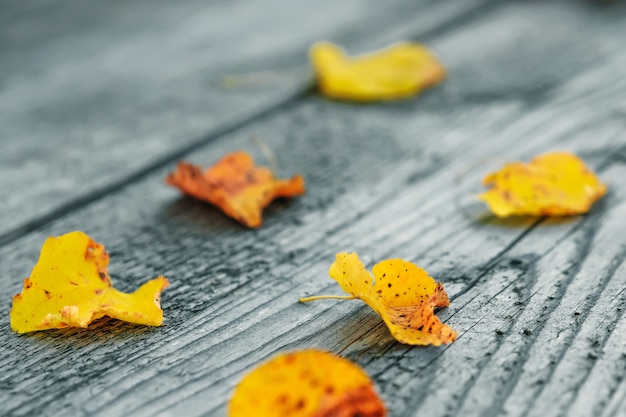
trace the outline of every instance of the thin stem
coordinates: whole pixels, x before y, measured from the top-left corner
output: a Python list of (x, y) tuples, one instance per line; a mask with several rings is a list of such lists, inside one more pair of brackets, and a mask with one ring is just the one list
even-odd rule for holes
[(267, 143), (259, 137), (255, 135), (251, 135), (251, 140), (259, 147), (261, 151), (268, 160), (270, 164), (270, 168), (273, 173), (276, 174), (279, 168), (278, 162), (276, 157), (274, 153)]
[(357, 298), (357, 297), (350, 295), (350, 296), (328, 295), (318, 295), (320, 296), (316, 296), (304, 297), (299, 299), (299, 302), (303, 303), (313, 301), (324, 299), (339, 299), (346, 300), (353, 299)]

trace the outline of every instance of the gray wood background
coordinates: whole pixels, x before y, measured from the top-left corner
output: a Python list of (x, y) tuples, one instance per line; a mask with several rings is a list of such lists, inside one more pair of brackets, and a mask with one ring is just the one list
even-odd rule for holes
[[(626, 263), (626, 5), (582, 1), (370, 0), (109, 1), (39, 0), (0, 2), (0, 374), (0, 414), (11, 416), (222, 416), (233, 387), (246, 371), (280, 351), (316, 347), (343, 354), (371, 374), (392, 416), (626, 416)], [(19, 336), (9, 328), (10, 297), (19, 291), (36, 260), (44, 238), (80, 229), (108, 247), (115, 286), (128, 291), (161, 273), (173, 283), (162, 296), (166, 325), (150, 329), (103, 319), (87, 330), (58, 330)], [(394, 342), (380, 318), (358, 301), (323, 301), (298, 305), (298, 296), (341, 292), (326, 272), (337, 251), (357, 251), (368, 264), (393, 256), (418, 263), (444, 284), (453, 301), (439, 316), (460, 332), (457, 342), (444, 347), (410, 347)], [(439, 54), (450, 71), (445, 83), (416, 99), (377, 105), (358, 105), (329, 101), (311, 89), (306, 71), (308, 45), (322, 39), (337, 41), (356, 53), (408, 38), (425, 42)], [(524, 159), (555, 148), (577, 152), (609, 185), (609, 194), (586, 215), (563, 219), (495, 219), (475, 198), (483, 175), (510, 159)], [(265, 213), (265, 225), (260, 230), (246, 230), (210, 206), (182, 197), (162, 181), (181, 157), (206, 166), (231, 150), (245, 149), (264, 160), (252, 137), (263, 139), (278, 155), (281, 175), (304, 174), (309, 192), (302, 198), (274, 203)], [(232, 90), (221, 85), (223, 75), (259, 71), (278, 73), (277, 81)]]

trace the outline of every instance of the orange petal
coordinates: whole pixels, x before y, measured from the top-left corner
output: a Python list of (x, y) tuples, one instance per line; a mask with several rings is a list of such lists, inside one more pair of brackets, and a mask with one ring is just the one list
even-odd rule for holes
[(288, 180), (277, 179), (268, 168), (255, 166), (252, 157), (246, 153), (241, 151), (229, 154), (203, 173), (200, 168), (191, 164), (184, 162), (179, 163), (175, 172), (169, 174), (166, 179), (167, 184), (177, 187), (184, 193), (198, 199), (206, 201), (222, 209), (224, 213), (250, 228), (259, 227), (262, 223), (262, 210), (276, 198), (297, 196), (305, 193), (304, 179), (299, 174)]

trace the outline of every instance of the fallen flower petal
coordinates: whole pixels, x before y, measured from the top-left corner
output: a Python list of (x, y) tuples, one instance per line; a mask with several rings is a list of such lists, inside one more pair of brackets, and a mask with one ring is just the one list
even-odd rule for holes
[(449, 299), (441, 283), (437, 283), (424, 270), (409, 262), (398, 259), (391, 259), (380, 262), (373, 267), (373, 276), (366, 270), (356, 253), (341, 253), (336, 255), (336, 261), (330, 266), (329, 275), (338, 282), (342, 289), (352, 296), (316, 296), (299, 299), (302, 303), (322, 298), (359, 298), (381, 316), (395, 339), (402, 343), (414, 345), (439, 345), (453, 342), (456, 338), (457, 334), (451, 327), (441, 322), (434, 312), (435, 308), (449, 306)]
[(198, 167), (183, 161), (179, 163), (175, 172), (169, 174), (166, 179), (167, 184), (177, 187), (184, 193), (198, 199), (206, 201), (222, 209), (224, 213), (250, 228), (259, 227), (262, 223), (262, 210), (276, 198), (297, 196), (305, 193), (304, 179), (299, 174), (288, 180), (277, 179), (269, 168), (255, 166), (252, 157), (244, 151), (230, 153), (213, 166), (204, 172)]
[(354, 416), (369, 417), (386, 417), (384, 404), (375, 392), (372, 382), (366, 373), (358, 366), (347, 360), (323, 351), (305, 350), (279, 355), (259, 366), (246, 375), (236, 388), (229, 404), (228, 417), (350, 417)]
[(22, 292), (14, 296), (10, 317), (12, 329), (20, 334), (40, 330), (74, 327), (86, 328), (92, 321), (107, 316), (133, 323), (159, 327), (163, 320), (163, 313), (160, 306), (160, 292), (169, 285), (167, 279), (161, 276), (142, 285), (138, 290), (131, 294), (122, 293), (113, 288), (107, 272), (109, 257), (103, 246), (95, 242), (83, 232), (76, 231), (57, 237), (51, 237), (46, 240), (41, 250), (40, 257), (29, 278), (25, 279)]
[(333, 98), (367, 102), (371, 101), (392, 100), (410, 97), (429, 87), (436, 85), (445, 78), (445, 69), (432, 52), (422, 45), (406, 42), (396, 44), (377, 52), (357, 57), (347, 57), (340, 47), (331, 43), (321, 42), (312, 46), (310, 52), (310, 59), (318, 80), (318, 84), (322, 93), (329, 97)]
[(606, 186), (599, 179), (577, 156), (566, 152), (551, 152), (536, 157), (529, 163), (514, 162), (505, 165), (501, 170), (487, 175), (483, 180), (483, 185), (492, 187), (479, 196), (499, 218), (516, 215), (525, 215), (538, 216), (543, 215), (556, 216), (571, 215), (587, 213), (594, 202), (606, 194)]

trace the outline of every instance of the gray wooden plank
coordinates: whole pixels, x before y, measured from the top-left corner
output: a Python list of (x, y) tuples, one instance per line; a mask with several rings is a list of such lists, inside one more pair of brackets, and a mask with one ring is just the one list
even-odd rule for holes
[[(562, 401), (573, 403), (564, 413), (583, 416), (586, 411), (616, 413), (623, 408), (623, 315), (624, 245), (619, 233), (624, 230), (626, 144), (623, 137), (626, 83), (621, 79), (626, 56), (620, 45), (624, 35), (613, 13), (591, 13), (584, 7), (555, 2), (541, 5), (521, 3), (499, 9), (464, 28), (437, 36), (431, 43), (451, 67), (448, 83), (415, 101), (364, 107), (330, 102), (314, 95), (220, 138), (189, 155), (191, 161), (207, 164), (231, 149), (250, 148), (248, 137), (256, 133), (278, 153), (283, 174), (304, 173), (309, 193), (298, 200), (272, 205), (262, 229), (249, 232), (208, 206), (178, 196), (161, 182), (170, 166), (0, 248), (0, 291), (4, 300), (19, 290), (46, 236), (82, 228), (109, 247), (113, 281), (126, 291), (161, 272), (174, 284), (162, 296), (167, 325), (155, 330), (104, 321), (89, 331), (64, 330), (17, 336), (8, 329), (8, 303), (0, 304), (0, 367), (0, 404), (9, 415), (221, 415), (232, 388), (246, 370), (280, 350), (315, 346), (343, 353), (363, 366), (374, 378), (393, 416), (434, 415), (513, 415), (560, 414)], [(443, 348), (413, 348), (396, 344), (373, 313), (357, 302), (295, 303), (299, 295), (340, 291), (325, 275), (335, 252), (357, 250), (369, 263), (387, 257), (402, 257), (417, 262), (445, 283), (454, 303), (441, 316), (461, 333), (456, 343)], [(508, 159), (524, 159), (553, 148), (577, 151), (610, 183), (610, 194), (587, 215), (561, 221), (497, 221), (472, 200), (483, 174)], [(597, 393), (581, 406), (577, 394), (583, 391)], [(531, 56), (543, 65), (518, 66)], [(592, 55), (580, 60), (580, 47)], [(550, 25), (558, 15), (560, 26)]]
[[(309, 45), (323, 38), (338, 41), (357, 50), (378, 47), (407, 34), (426, 34), (476, 9), (488, 0), (470, 0), (462, 4), (452, 1), (437, 2), (400, 0), (384, 3), (366, 0), (293, 2), (288, 0), (155, 2), (135, 0), (108, 2), (100, 8), (81, 1), (53, 1), (8, 14), (0, 26), (0, 147), (0, 242), (7, 242), (19, 235), (141, 177), (157, 167), (276, 106), (285, 105), (308, 86), (306, 54)], [(263, 71), (288, 71), (275, 82), (253, 88), (229, 89), (220, 84), (224, 74)]]

